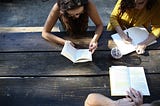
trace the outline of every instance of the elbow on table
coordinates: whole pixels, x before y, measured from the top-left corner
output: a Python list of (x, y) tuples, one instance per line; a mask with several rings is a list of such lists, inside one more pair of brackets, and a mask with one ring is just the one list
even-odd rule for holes
[(47, 40), (47, 32), (43, 30), (41, 35), (42, 37), (43, 38)]
[(84, 103), (85, 105), (86, 106), (90, 106), (95, 105), (96, 98), (96, 94), (94, 93), (92, 93), (88, 95)]

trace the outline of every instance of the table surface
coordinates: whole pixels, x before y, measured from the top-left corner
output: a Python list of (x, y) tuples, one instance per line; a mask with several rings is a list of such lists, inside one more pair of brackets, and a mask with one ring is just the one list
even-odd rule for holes
[[(112, 58), (110, 54), (110, 49), (115, 46), (115, 45), (110, 36), (115, 32), (110, 32), (104, 31), (102, 35), (99, 40), (99, 47), (93, 55), (93, 61), (85, 63), (74, 64), (69, 60), (61, 55), (62, 46), (52, 43), (50, 43), (43, 39), (40, 32), (14, 33), (0, 33), (0, 105), (3, 106), (61, 106), (83, 106), (85, 100), (88, 94), (93, 92), (100, 93), (109, 97), (113, 99), (117, 99), (122, 97), (112, 97), (110, 94), (110, 88), (109, 75), (108, 71), (110, 66), (114, 65), (139, 66), (143, 66), (145, 70), (145, 73), (151, 95), (144, 98), (144, 102), (150, 102), (154, 100), (160, 99), (160, 49), (159, 38), (157, 43), (147, 47), (145, 55), (138, 55), (134, 52), (124, 56), (118, 60)], [(70, 40), (75, 43), (78, 48), (87, 48), (89, 42), (93, 36), (94, 32), (88, 31), (84, 36), (76, 38), (71, 38), (64, 32), (52, 32), (55, 34), (66, 39)]]

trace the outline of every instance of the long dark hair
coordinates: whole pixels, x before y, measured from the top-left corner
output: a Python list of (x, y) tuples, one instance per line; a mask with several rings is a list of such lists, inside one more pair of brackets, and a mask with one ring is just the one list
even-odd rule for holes
[[(135, 8), (136, 4), (135, 5), (135, 0), (122, 0), (119, 8), (120, 10), (120, 15), (121, 15), (125, 12), (127, 12), (125, 11), (133, 8)], [(152, 7), (156, 4), (157, 0), (147, 0), (146, 9), (148, 10), (152, 9)]]
[(88, 2), (88, 0), (57, 0), (58, 6), (59, 6), (61, 11), (66, 12), (68, 10), (74, 9), (78, 7), (86, 5)]
[[(88, 11), (87, 11), (88, 9), (87, 8), (88, 0), (57, 0), (58, 5), (62, 14), (59, 19), (60, 19), (61, 22), (63, 26), (70, 34), (70, 35), (74, 34), (78, 34), (83, 33), (87, 30), (88, 26)], [(75, 18), (75, 19), (68, 14), (67, 11), (70, 10), (83, 6), (84, 8), (84, 10), (82, 14), (80, 14), (79, 18)], [(64, 20), (65, 17), (65, 22)]]

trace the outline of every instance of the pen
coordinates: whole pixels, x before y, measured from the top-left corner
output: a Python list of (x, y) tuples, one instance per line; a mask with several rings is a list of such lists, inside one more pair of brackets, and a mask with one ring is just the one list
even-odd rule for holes
[[(128, 31), (126, 31), (126, 34), (128, 38), (130, 38), (129, 35)], [(126, 26), (122, 26), (126, 29), (124, 30), (127, 30), (127, 27)]]
[(128, 42), (132, 43), (132, 39), (129, 35), (129, 32), (126, 32), (127, 37), (131, 40)]
[(127, 33), (127, 37), (130, 38), (129, 35), (129, 34), (130, 33), (126, 32)]

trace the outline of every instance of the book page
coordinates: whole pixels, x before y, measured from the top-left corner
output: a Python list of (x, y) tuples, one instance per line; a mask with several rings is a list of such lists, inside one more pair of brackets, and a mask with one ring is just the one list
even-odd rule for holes
[(88, 50), (90, 49), (77, 49), (73, 46), (72, 46), (70, 42), (65, 42), (65, 44), (61, 52), (62, 55), (69, 59), (74, 63), (83, 62), (92, 61), (92, 53)]
[(111, 92), (111, 96), (122, 96), (127, 95), (126, 91), (129, 91), (130, 86), (130, 82), (129, 77), (128, 68), (125, 66), (112, 66), (112, 68), (111, 66), (109, 70), (110, 80)]
[(137, 27), (134, 27), (127, 29), (123, 32), (127, 33), (128, 31), (128, 35), (132, 40), (132, 45), (136, 46), (137, 44), (143, 41), (148, 38), (149, 34), (149, 33), (145, 28)]
[(90, 49), (77, 49), (76, 58), (76, 62), (83, 62), (92, 61), (92, 53), (88, 50)]
[(147, 83), (144, 71), (144, 68), (142, 67), (128, 67), (129, 69), (130, 77), (131, 87), (139, 91), (144, 95), (150, 95), (150, 94)]
[(71, 42), (65, 42), (65, 44), (61, 52), (61, 54), (69, 59), (73, 62), (77, 61), (76, 60), (76, 55), (77, 49), (73, 47), (70, 43)]
[(125, 55), (134, 51), (135, 51), (135, 47), (136, 48), (134, 45), (130, 44), (128, 44), (124, 43), (124, 42), (120, 36), (117, 34), (119, 33), (112, 35), (112, 37), (115, 43), (120, 51), (122, 55)]
[[(128, 44), (124, 43), (124, 42), (118, 33), (111, 35), (111, 36), (116, 44), (119, 50), (121, 51), (122, 55), (125, 55), (132, 52), (136, 50), (136, 48), (137, 44), (143, 41), (148, 38), (149, 34), (149, 33), (145, 28), (139, 27), (132, 27), (123, 31), (126, 33), (128, 33), (128, 36), (132, 39), (132, 43), (130, 44)], [(155, 41), (157, 40), (154, 41), (151, 43), (149, 45), (157, 42)]]

